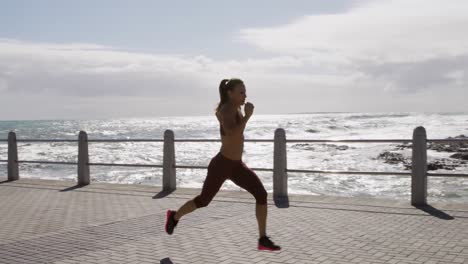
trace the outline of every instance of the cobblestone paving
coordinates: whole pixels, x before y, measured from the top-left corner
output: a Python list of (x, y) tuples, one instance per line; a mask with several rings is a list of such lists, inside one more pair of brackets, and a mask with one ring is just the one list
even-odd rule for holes
[(25, 179), (17, 181), (0, 183), (0, 263), (186, 263), (382, 263), (468, 263), (468, 204), (434, 204), (427, 208), (415, 208), (409, 205), (409, 201), (298, 195), (291, 195), (288, 201), (275, 202), (269, 193), (269, 204), (267, 234), (284, 249), (279, 252), (261, 252), (256, 250), (258, 231), (255, 215), (255, 200), (249, 193), (242, 191), (220, 191), (209, 206), (195, 211), (182, 219), (171, 237), (164, 232), (165, 213), (168, 208), (175, 209), (199, 193), (198, 189), (179, 189), (169, 194), (160, 194), (160, 187), (149, 186), (96, 183), (80, 188), (74, 187), (74, 182)]

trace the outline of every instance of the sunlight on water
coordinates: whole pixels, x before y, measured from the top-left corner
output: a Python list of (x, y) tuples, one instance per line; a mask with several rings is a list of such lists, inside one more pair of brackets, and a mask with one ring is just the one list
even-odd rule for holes
[[(411, 139), (414, 127), (425, 126), (429, 139), (452, 137), (463, 134), (468, 135), (468, 114), (376, 113), (329, 113), (320, 114), (255, 115), (250, 119), (245, 132), (245, 139), (273, 139), (275, 129), (280, 127), (285, 129), (287, 139)], [(6, 139), (10, 130), (15, 131), (18, 139), (36, 138), (63, 139), (76, 139), (80, 130), (87, 131), (89, 139), (140, 139), (145, 138), (162, 139), (165, 129), (173, 130), (176, 138), (205, 139), (219, 139), (219, 129), (218, 122), (214, 116), (199, 116), (195, 117), (167, 117), (151, 119), (65, 120), (25, 121), (0, 121), (0, 138)], [(385, 151), (401, 153), (403, 157), (411, 159), (411, 149), (398, 150), (396, 146), (400, 144), (380, 143), (324, 144), (288, 143), (287, 147), (288, 169), (371, 171), (391, 171), (408, 172), (402, 164), (388, 164), (377, 157)], [(375, 196), (409, 200), (410, 194), (410, 177), (390, 176), (348, 175), (335, 175), (304, 173), (289, 173), (289, 192), (301, 194), (353, 196)], [(89, 142), (90, 162), (117, 163), (162, 164), (162, 142), (139, 142), (103, 143)], [(119, 183), (161, 185), (162, 169), (157, 168), (106, 167), (91, 166), (92, 180)], [(56, 142), (52, 143), (28, 143), (18, 142), (18, 154), (20, 160), (77, 161), (77, 143)], [(220, 142), (177, 142), (175, 146), (176, 150), (176, 164), (206, 166), (219, 150)], [(461, 202), (468, 202), (468, 179), (430, 177), (428, 194), (430, 200)], [(20, 164), (20, 177), (32, 178), (76, 180), (76, 167), (72, 166), (44, 164)], [(250, 168), (273, 168), (273, 143), (246, 142), (243, 160)], [(177, 169), (177, 184), (181, 187), (192, 187), (201, 188), (206, 174), (206, 170), (193, 169)], [(449, 157), (452, 153), (428, 150), (428, 161), (445, 159), (454, 160)], [(272, 192), (272, 172), (257, 171), (268, 191)], [(467, 164), (461, 164), (454, 171), (446, 170), (438, 170), (435, 172), (458, 173), (468, 173)], [(4, 141), (0, 146), (0, 160), (7, 160), (7, 145)], [(221, 188), (235, 190), (240, 189), (228, 180)], [(6, 177), (7, 170), (6, 163), (0, 163), (0, 177)]]

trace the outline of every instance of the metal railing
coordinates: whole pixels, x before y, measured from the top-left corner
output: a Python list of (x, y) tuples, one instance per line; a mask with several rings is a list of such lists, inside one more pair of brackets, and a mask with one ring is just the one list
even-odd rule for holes
[[(284, 197), (288, 195), (287, 173), (315, 173), (345, 175), (374, 175), (397, 176), (411, 176), (411, 204), (416, 205), (427, 205), (427, 176), (448, 177), (468, 177), (468, 174), (442, 173), (427, 173), (427, 143), (451, 143), (455, 142), (466, 143), (468, 139), (427, 139), (424, 127), (418, 127), (414, 131), (412, 140), (402, 139), (345, 140), (322, 140), (286, 139), (285, 130), (281, 128), (276, 129), (274, 139), (246, 139), (245, 142), (274, 142), (274, 161), (273, 168), (250, 168), (256, 171), (273, 171), (273, 196), (278, 197)], [(78, 140), (62, 139), (21, 139), (17, 140), (15, 132), (10, 132), (7, 140), (0, 141), (8, 141), (8, 160), (0, 160), (8, 163), (8, 181), (19, 180), (19, 163), (33, 163), (73, 165), (78, 166), (78, 185), (85, 185), (90, 184), (89, 166), (113, 166), (163, 168), (163, 190), (172, 190), (176, 189), (176, 169), (207, 169), (207, 166), (176, 165), (174, 142), (221, 142), (221, 139), (175, 139), (173, 131), (165, 130), (163, 139), (88, 139), (86, 131), (80, 131)], [(412, 159), (411, 172), (350, 171), (328, 170), (287, 169), (286, 143), (412, 143)], [(100, 143), (105, 142), (163, 142), (163, 164), (137, 164), (115, 163), (89, 163), (88, 143), (92, 142)], [(38, 161), (18, 160), (17, 151), (17, 142), (78, 142), (78, 162)]]

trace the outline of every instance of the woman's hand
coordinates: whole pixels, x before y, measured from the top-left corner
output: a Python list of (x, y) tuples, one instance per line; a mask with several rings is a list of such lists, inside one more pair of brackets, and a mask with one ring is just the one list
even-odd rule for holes
[(244, 110), (246, 117), (250, 117), (253, 114), (254, 106), (252, 103), (248, 102), (247, 102), (244, 107)]

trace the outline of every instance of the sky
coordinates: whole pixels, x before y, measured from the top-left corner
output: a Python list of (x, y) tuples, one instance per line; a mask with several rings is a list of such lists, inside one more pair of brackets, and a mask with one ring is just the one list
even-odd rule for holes
[(219, 82), (225, 78), (242, 78), (246, 84), (247, 100), (255, 105), (255, 114), (276, 114), (318, 112), (466, 112), (468, 93), (468, 0), (401, 0), (243, 1), (164, 1), (150, 0), (120, 1), (116, 0), (44, 1), (0, 0), (0, 120), (84, 119), (105, 118), (148, 118), (162, 116), (182, 116), (211, 115), (219, 100)]

